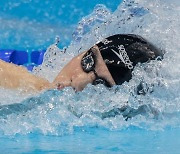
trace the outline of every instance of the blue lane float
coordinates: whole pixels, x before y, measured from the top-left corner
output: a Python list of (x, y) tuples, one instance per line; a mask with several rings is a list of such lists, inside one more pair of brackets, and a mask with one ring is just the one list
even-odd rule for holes
[(37, 51), (33, 51), (29, 54), (28, 52), (24, 51), (20, 51), (8, 49), (0, 49), (0, 59), (1, 59), (7, 62), (16, 64), (17, 65), (22, 65), (26, 67), (29, 71), (32, 71), (33, 67), (39, 65), (41, 65), (42, 64), (45, 51), (46, 50)]
[(10, 57), (10, 62), (11, 62), (17, 65), (23, 65), (27, 63), (28, 63), (28, 53), (24, 51), (16, 51), (15, 49), (14, 53), (13, 51)]
[(10, 62), (10, 58), (12, 54), (15, 50), (0, 50), (0, 59), (1, 59), (7, 62)]
[(37, 65), (41, 65), (43, 61), (44, 54), (46, 50), (41, 50), (43, 51), (35, 51), (31, 52), (31, 63), (35, 63)]

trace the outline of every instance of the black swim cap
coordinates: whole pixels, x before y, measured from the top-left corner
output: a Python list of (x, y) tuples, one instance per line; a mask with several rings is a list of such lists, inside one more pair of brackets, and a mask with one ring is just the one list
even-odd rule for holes
[(105, 62), (107, 67), (113, 78), (116, 84), (119, 85), (126, 81), (129, 81), (132, 77), (132, 72), (135, 65), (140, 62), (141, 63), (148, 62), (148, 61), (156, 59), (158, 57), (162, 58), (163, 56), (162, 51), (156, 47), (140, 36), (132, 34), (118, 34), (109, 37), (98, 43), (97, 45)]

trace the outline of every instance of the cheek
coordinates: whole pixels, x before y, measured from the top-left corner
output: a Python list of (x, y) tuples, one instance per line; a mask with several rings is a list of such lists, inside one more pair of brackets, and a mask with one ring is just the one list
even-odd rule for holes
[(92, 80), (88, 74), (84, 73), (81, 74), (77, 75), (79, 76), (73, 76), (71, 86), (72, 84), (72, 88), (73, 87), (78, 91), (79, 91), (83, 90), (88, 83), (92, 83), (92, 81), (90, 80)]

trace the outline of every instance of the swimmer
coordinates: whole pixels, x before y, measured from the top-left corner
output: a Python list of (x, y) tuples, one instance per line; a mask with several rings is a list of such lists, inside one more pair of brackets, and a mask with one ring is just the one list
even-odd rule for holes
[(132, 72), (137, 63), (142, 63), (154, 60), (158, 57), (163, 57), (161, 50), (160, 50), (143, 38), (137, 35), (131, 34), (118, 34), (106, 38), (100, 42), (96, 44), (87, 51), (84, 52), (73, 58), (59, 73), (52, 83), (45, 79), (36, 76), (30, 73), (24, 68), (21, 66), (17, 66), (11, 63), (7, 63), (1, 60), (0, 61), (0, 86), (5, 88), (14, 89), (23, 89), (26, 91), (40, 91), (48, 89), (58, 89), (60, 90), (66, 87), (73, 87), (76, 91), (80, 91), (84, 89), (86, 85), (90, 83), (94, 85), (99, 84), (103, 84), (107, 87), (111, 87), (114, 85), (120, 85), (126, 81), (129, 81), (132, 77)]

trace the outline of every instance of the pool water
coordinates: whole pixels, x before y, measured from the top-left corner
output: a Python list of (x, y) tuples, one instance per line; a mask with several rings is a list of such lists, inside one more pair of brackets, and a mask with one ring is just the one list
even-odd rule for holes
[[(99, 128), (80, 128), (70, 135), (64, 136), (58, 136), (35, 134), (22, 135), (18, 135), (12, 138), (1, 138), (0, 142), (2, 147), (1, 150), (5, 153), (138, 153), (178, 153), (179, 145), (180, 141), (179, 136), (180, 138), (180, 133), (176, 134), (180, 129), (168, 129), (165, 131), (148, 131), (137, 128), (129, 128), (125, 130), (117, 131), (111, 131)], [(173, 138), (177, 138), (175, 143)]]
[[(110, 35), (121, 33), (129, 33), (140, 34), (154, 44), (162, 49), (165, 54), (163, 61), (152, 61), (148, 64), (138, 65), (134, 70), (132, 79), (120, 86), (115, 86), (110, 90), (101, 85), (95, 86), (89, 85), (81, 92), (76, 93), (73, 89), (69, 87), (62, 90), (63, 91), (53, 90), (45, 91), (39, 94), (27, 94), (17, 90), (11, 90), (0, 88), (0, 150), (5, 153), (139, 153), (179, 153), (180, 137), (180, 92), (180, 64), (179, 60), (180, 56), (179, 52), (180, 46), (179, 30), (180, 24), (180, 5), (178, 0), (169, 1), (165, 0), (156, 1), (136, 0), (135, 1), (127, 0), (122, 3), (117, 1), (113, 3), (106, 1), (101, 5), (94, 5), (102, 2), (98, 1), (94, 2), (91, 6), (89, 1), (80, 6), (80, 1), (69, 6), (67, 1), (60, 5), (58, 2), (54, 3), (49, 1), (43, 3), (38, 0), (32, 2), (31, 0), (24, 0), (15, 3), (10, 1), (2, 2), (4, 6), (0, 19), (2, 28), (0, 29), (2, 46), (4, 48), (33, 50), (38, 50), (46, 48), (51, 44), (52, 50), (47, 50), (45, 54), (43, 64), (35, 68), (32, 73), (52, 81), (65, 64), (74, 56), (90, 47), (95, 43)], [(103, 119), (96, 113), (104, 113), (116, 108), (122, 107), (127, 102), (133, 108), (137, 108), (143, 105), (151, 105), (157, 112), (159, 116), (154, 116), (153, 112), (148, 112), (144, 115), (138, 115), (126, 121), (122, 115), (118, 115)], [(143, 89), (148, 92), (145, 96), (136, 94), (136, 88), (140, 83), (144, 83)], [(60, 35), (62, 42), (59, 46), (60, 50), (53, 44), (56, 35)], [(64, 11), (70, 13), (63, 18), (61, 15)], [(19, 6), (24, 14), (16, 11)], [(74, 10), (69, 12), (69, 7)], [(54, 12), (49, 8), (54, 8)], [(63, 8), (58, 10), (59, 6)], [(60, 13), (57, 16), (56, 11)], [(27, 12), (33, 12), (29, 15)], [(87, 6), (92, 7), (87, 9)]]
[[(13, 1), (13, 2), (9, 0), (0, 2), (0, 20), (1, 24), (0, 33), (1, 37), (0, 38), (1, 45), (0, 48), (0, 52), (6, 52), (5, 55), (0, 53), (0, 59), (20, 65), (24, 65), (31, 71), (33, 67), (42, 63), (42, 57), (39, 58), (38, 56), (34, 58), (34, 55), (37, 55), (38, 53), (43, 56), (44, 52), (48, 46), (54, 42), (56, 36), (59, 36), (61, 42), (58, 46), (62, 48), (69, 45), (72, 39), (72, 36), (79, 21), (84, 17), (92, 12), (94, 8), (97, 4), (103, 4), (107, 6), (112, 12), (116, 9), (121, 0), (116, 0), (113, 4), (107, 0), (103, 0), (85, 1), (87, 0), (75, 1), (63, 0), (59, 2), (59, 0), (49, 1), (45, 1), (43, 2), (39, 0), (33, 1), (29, 0)], [(12, 50), (16, 50), (10, 58), (6, 58), (8, 53), (12, 52)]]
[(91, 1), (81, 0), (80, 1), (62, 0), (61, 1), (57, 0), (49, 1), (51, 0), (42, 1), (38, 0), (32, 1), (34, 0), (19, 0), (21, 1), (16, 0), (14, 1), (8, 0), (0, 2), (0, 15), (1, 27), (0, 32), (1, 36), (0, 40), (1, 44), (1, 48), (6, 49), (27, 50), (31, 50), (46, 49), (53, 41), (57, 34), (61, 37), (61, 42), (60, 47), (68, 46), (72, 38), (72, 34), (79, 21), (84, 17), (91, 13), (97, 4), (103, 4), (112, 11), (114, 11), (122, 0), (117, 0), (113, 2), (113, 3), (107, 0), (95, 0)]

